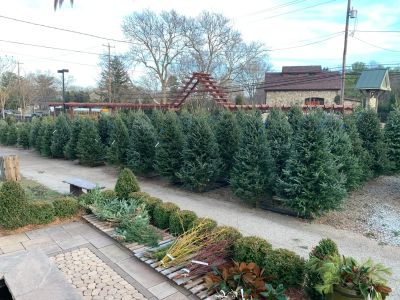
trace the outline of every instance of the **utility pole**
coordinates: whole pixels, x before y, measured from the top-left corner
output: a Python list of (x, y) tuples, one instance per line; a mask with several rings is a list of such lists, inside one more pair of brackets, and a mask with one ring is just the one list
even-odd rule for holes
[[(64, 114), (66, 113), (65, 96), (65, 73), (67, 73), (70, 71), (67, 69), (59, 69), (61, 70), (57, 70), (57, 72), (62, 74), (62, 94), (63, 106), (63, 110)], [(55, 111), (54, 112), (55, 114)]]
[(343, 55), (342, 64), (342, 70), (341, 85), (341, 89), (340, 102), (343, 106), (344, 104), (344, 99), (345, 85), (346, 61), (347, 49), (348, 33), (350, 14), (351, 0), (348, 0), (346, 16), (345, 34), (344, 45)]
[(108, 44), (104, 44), (102, 45), (108, 48), (108, 97), (110, 104), (112, 101), (112, 88), (111, 71), (111, 48), (115, 48), (115, 46), (111, 46), (109, 42)]
[(17, 67), (18, 85), (18, 99), (20, 103), (21, 107), (21, 119), (23, 118), (24, 114), (23, 115), (24, 107), (24, 101), (21, 101), (22, 94), (21, 89), (20, 71), (20, 65), (24, 63), (22, 63), (18, 61), (17, 63)]

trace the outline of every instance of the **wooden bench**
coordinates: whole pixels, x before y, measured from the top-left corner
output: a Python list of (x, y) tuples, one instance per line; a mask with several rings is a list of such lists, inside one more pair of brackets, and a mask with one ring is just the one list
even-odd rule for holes
[(105, 187), (102, 187), (94, 183), (78, 178), (73, 178), (69, 179), (62, 181), (70, 185), (70, 193), (73, 195), (78, 196), (83, 194), (83, 189), (89, 192), (94, 189), (98, 188), (102, 189)]

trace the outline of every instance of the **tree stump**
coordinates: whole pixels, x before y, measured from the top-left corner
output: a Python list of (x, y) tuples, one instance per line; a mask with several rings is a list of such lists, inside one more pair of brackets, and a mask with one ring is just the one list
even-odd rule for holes
[(20, 173), (19, 160), (18, 156), (14, 155), (10, 155), (12, 156), (6, 156), (0, 157), (0, 180), (3, 181), (20, 181), (21, 179)]

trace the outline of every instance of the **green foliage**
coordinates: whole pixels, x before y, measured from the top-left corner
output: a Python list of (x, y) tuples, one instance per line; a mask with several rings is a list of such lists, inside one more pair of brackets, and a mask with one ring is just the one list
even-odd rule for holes
[(186, 188), (199, 192), (205, 191), (209, 186), (215, 182), (219, 175), (221, 162), (218, 152), (218, 146), (210, 124), (209, 116), (202, 112), (195, 112), (192, 116), (187, 131), (187, 135), (182, 154), (182, 167), (178, 175), (178, 176)]
[(26, 225), (26, 216), (25, 211), (28, 205), (25, 193), (19, 182), (7, 181), (3, 183), (0, 189), (0, 226), (7, 229), (11, 229), (20, 227)]
[(139, 214), (143, 211), (145, 211), (145, 206), (133, 199), (116, 199), (110, 200), (103, 197), (96, 197), (93, 202), (89, 207), (93, 213), (100, 219), (106, 221), (118, 223), (122, 222), (125, 219), (129, 219)]
[(242, 122), (242, 132), (239, 144), (239, 148), (234, 157), (234, 163), (230, 180), (231, 187), (234, 194), (249, 204), (258, 206), (260, 201), (271, 189), (270, 183), (275, 174), (273, 162), (267, 140), (265, 131), (265, 127), (262, 121), (261, 115), (257, 112), (243, 116)]
[(51, 145), (50, 147), (52, 156), (56, 158), (64, 158), (64, 151), (66, 146), (70, 139), (71, 131), (69, 119), (64, 115), (60, 115), (56, 120), (54, 127), (54, 131), (52, 135), (51, 141)]
[(155, 226), (156, 226), (161, 229), (168, 229), (169, 227), (169, 221), (171, 214), (177, 211), (179, 211), (179, 207), (176, 205), (170, 202), (166, 202), (155, 206), (153, 213), (154, 221)]
[(150, 221), (153, 225), (154, 223), (154, 213), (155, 207), (162, 204), (163, 203), (161, 199), (154, 197), (150, 197), (143, 200), (146, 206), (146, 211), (147, 209), (150, 219)]
[(301, 287), (304, 281), (305, 267), (305, 261), (298, 255), (291, 251), (284, 249), (275, 249), (268, 252), (266, 256), (263, 264), (261, 265), (264, 269), (264, 271), (267, 276), (272, 276), (270, 282), (275, 285), (282, 284), (286, 287)]
[(51, 146), (52, 138), (54, 130), (54, 123), (52, 119), (50, 118), (46, 118), (42, 120), (42, 122), (39, 133), (40, 139), (40, 153), (42, 156), (46, 156), (50, 157), (52, 155), (51, 150)]
[(234, 244), (233, 257), (234, 260), (240, 262), (246, 262), (248, 263), (253, 262), (258, 265), (262, 265), (266, 256), (272, 251), (272, 247), (270, 243), (263, 239), (258, 237), (252, 236), (247, 236), (238, 239)]
[(78, 201), (75, 199), (71, 197), (62, 197), (64, 198), (60, 198), (53, 201), (53, 205), (55, 210), (55, 213), (57, 217), (66, 218), (74, 216), (78, 213), (80, 207)]
[(226, 240), (232, 241), (234, 243), (239, 239), (243, 237), (242, 235), (236, 228), (228, 226), (218, 226), (218, 229), (222, 231), (223, 229), (223, 231), (220, 237), (221, 239)]
[(7, 137), (8, 125), (6, 121), (4, 120), (0, 119), (0, 144), (5, 145), (6, 145), (7, 141)]
[(329, 143), (327, 131), (321, 122), (321, 113), (311, 113), (304, 117), (300, 124), (301, 128), (294, 137), (294, 141), (292, 145), (292, 153), (283, 172), (283, 176), (278, 183), (278, 192), (281, 197), (286, 200), (286, 205), (301, 214), (307, 217), (311, 217), (315, 215), (319, 215), (326, 211), (336, 209), (346, 195), (345, 183), (345, 179), (343, 175), (339, 173), (338, 167), (335, 163), (334, 157), (329, 148)]
[(101, 114), (98, 121), (98, 129), (99, 135), (101, 139), (102, 144), (106, 146), (106, 147), (110, 146), (110, 136), (113, 129), (113, 117), (107, 114)]
[(238, 149), (240, 136), (240, 129), (234, 113), (224, 110), (219, 113), (218, 118), (216, 123), (215, 134), (221, 159), (221, 176), (224, 181), (226, 181), (230, 178), (230, 174), (233, 166), (233, 158), (235, 154)]
[(169, 114), (169, 113), (173, 114), (177, 115), (176, 114), (170, 111), (167, 111), (164, 115), (164, 113), (162, 110), (154, 109), (151, 111), (150, 118), (151, 122), (153, 126), (156, 130), (157, 136), (160, 137), (159, 135), (160, 133), (163, 129), (162, 129), (164, 126), (164, 120), (165, 114)]
[(25, 122), (27, 123), (20, 123), (20, 125), (18, 131), (18, 146), (25, 148), (23, 149), (27, 149), (30, 147), (29, 140), (29, 136), (31, 127), (31, 123)]
[(170, 216), (169, 223), (169, 227), (170, 233), (176, 236), (178, 236), (182, 234), (193, 227), (194, 221), (198, 218), (196, 214), (193, 211), (185, 210), (178, 211), (180, 210), (173, 212)]
[(387, 153), (390, 163), (392, 171), (396, 172), (400, 172), (400, 111), (397, 107), (396, 109), (390, 112), (384, 129), (384, 136), (387, 147)]
[(109, 146), (107, 156), (108, 161), (112, 164), (121, 164), (125, 163), (126, 159), (126, 153), (129, 139), (128, 130), (121, 118), (122, 117), (116, 116), (113, 121), (113, 126), (109, 138)]
[(309, 260), (306, 264), (305, 290), (305, 291), (311, 300), (324, 300), (325, 296), (316, 291), (315, 286), (322, 284), (322, 280), (318, 271), (318, 269), (322, 266), (323, 262), (329, 258), (330, 256), (339, 255), (338, 248), (335, 242), (327, 238), (320, 241), (318, 245), (313, 248), (309, 255)]
[(363, 181), (363, 168), (359, 161), (359, 159), (353, 152), (352, 142), (347, 132), (346, 132), (343, 120), (338, 116), (328, 114), (324, 113), (323, 124), (326, 128), (329, 139), (329, 151), (333, 154), (335, 163), (338, 167), (339, 173), (344, 174), (347, 182), (345, 183), (347, 190), (353, 190), (361, 185)]
[(111, 200), (117, 198), (118, 198), (118, 197), (117, 193), (113, 190), (108, 189), (106, 190), (101, 191), (102, 196), (106, 199)]
[(289, 110), (288, 115), (288, 121), (290, 124), (292, 128), (292, 129), (294, 136), (301, 127), (301, 124), (302, 120), (304, 117), (302, 109), (298, 106), (294, 106)]
[(128, 128), (129, 128), (129, 143), (127, 151), (127, 166), (136, 173), (141, 174), (147, 174), (154, 170), (154, 165), (156, 138), (156, 131), (148, 117), (142, 112), (137, 112), (132, 115)]
[(114, 189), (117, 194), (118, 198), (125, 199), (129, 198), (129, 194), (133, 192), (137, 192), (140, 191), (140, 188), (137, 180), (136, 177), (130, 169), (126, 168), (121, 171), (121, 172), (119, 176)]
[(126, 242), (137, 242), (141, 244), (145, 244), (151, 246), (157, 246), (160, 239), (161, 239), (161, 235), (157, 232), (155, 228), (149, 226), (149, 217), (146, 211), (143, 210), (132, 218), (124, 218), (116, 230), (118, 234), (122, 236)]
[(40, 151), (40, 141), (41, 123), (41, 119), (35, 117), (32, 119), (31, 126), (29, 136), (29, 141), (30, 147), (36, 149), (34, 150)]
[[(268, 116), (266, 122), (266, 131), (268, 144), (270, 148), (271, 156), (275, 164), (275, 174), (276, 178), (282, 177), (282, 173), (285, 166), (286, 161), (289, 159), (291, 146), (292, 135), (293, 133), (292, 128), (286, 116), (282, 111), (277, 109), (273, 109)], [(274, 186), (276, 179), (271, 181)]]
[(365, 110), (358, 112), (356, 122), (358, 131), (361, 138), (363, 142), (363, 148), (368, 151), (368, 152), (371, 157), (371, 168), (375, 176), (377, 176), (385, 172), (388, 167), (387, 152), (386, 145), (384, 144), (384, 140), (378, 116), (376, 112), (372, 110)]
[(79, 160), (80, 164), (85, 165), (92, 166), (98, 166), (104, 164), (104, 147), (101, 143), (97, 128), (93, 121), (89, 120), (83, 120), (82, 123), (80, 132), (78, 137), (78, 141), (76, 145), (76, 154)]
[(180, 170), (182, 159), (182, 152), (184, 141), (184, 136), (181, 124), (175, 112), (166, 112), (165, 115), (158, 116), (157, 120), (158, 136), (158, 143), (156, 147), (155, 158), (155, 170), (162, 176), (168, 178), (171, 182), (175, 183), (179, 181), (177, 174)]
[(8, 125), (7, 134), (7, 139), (6, 144), (10, 146), (14, 146), (17, 144), (18, 136), (18, 129), (15, 123), (13, 123)]
[(31, 224), (47, 224), (53, 221), (55, 217), (55, 209), (52, 204), (52, 203), (45, 201), (33, 201), (35, 202), (30, 202), (27, 207), (27, 221)]
[(77, 159), (77, 146), (80, 132), (81, 132), (83, 120), (78, 117), (77, 117), (72, 121), (71, 128), (70, 138), (69, 140), (65, 147), (65, 151), (64, 156), (68, 159), (73, 160)]
[(200, 223), (202, 227), (205, 232), (210, 232), (217, 228), (217, 223), (215, 220), (208, 218), (202, 217), (204, 218), (198, 218), (194, 221), (193, 226), (194, 227), (196, 227), (200, 225)]
[(144, 192), (140, 192), (140, 191), (138, 192), (131, 192), (128, 196), (128, 198), (135, 199), (141, 202), (145, 202), (146, 200), (147, 199), (151, 197), (148, 193)]

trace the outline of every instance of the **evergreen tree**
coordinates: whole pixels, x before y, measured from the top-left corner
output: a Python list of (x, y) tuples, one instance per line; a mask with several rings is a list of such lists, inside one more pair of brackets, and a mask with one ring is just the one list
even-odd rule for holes
[(76, 117), (72, 122), (71, 127), (70, 138), (64, 149), (64, 155), (67, 159), (72, 160), (78, 159), (77, 158), (77, 144), (79, 139), (79, 135), (81, 131), (82, 127), (82, 122), (84, 121), (78, 117)]
[(27, 122), (25, 123), (21, 123), (21, 124), (18, 131), (18, 144), (19, 146), (25, 148), (23, 149), (28, 149), (29, 147), (29, 137), (31, 125), (32, 124)]
[(387, 147), (387, 151), (388, 157), (392, 171), (396, 172), (400, 172), (400, 112), (399, 108), (394, 108), (396, 109), (390, 112), (384, 129), (384, 136)]
[(179, 178), (187, 188), (195, 191), (202, 192), (215, 182), (219, 175), (221, 163), (218, 151), (218, 145), (214, 133), (211, 128), (209, 116), (203, 112), (194, 112), (188, 124), (187, 133), (182, 153), (182, 167), (179, 173), (177, 174)]
[(275, 185), (276, 179), (282, 177), (282, 171), (285, 166), (286, 161), (289, 159), (290, 155), (291, 143), (293, 131), (291, 126), (286, 115), (282, 111), (278, 109), (273, 109), (268, 116), (265, 124), (266, 124), (267, 141), (270, 148), (271, 154), (275, 164), (275, 174), (276, 178), (272, 180), (272, 185)]
[(321, 123), (321, 115), (318, 113), (312, 113), (305, 116), (299, 124), (298, 132), (294, 135), (290, 157), (283, 172), (283, 177), (279, 180), (277, 188), (278, 193), (282, 198), (286, 200), (286, 205), (301, 214), (308, 217), (321, 214), (326, 211), (336, 209), (346, 195), (345, 182), (345, 178), (341, 175), (335, 162), (334, 156), (330, 151), (329, 146), (329, 137), (326, 129)]
[(57, 118), (57, 119), (55, 123), (54, 130), (54, 134), (52, 135), (51, 146), (51, 153), (53, 157), (58, 158), (64, 158), (64, 154), (65, 148), (70, 139), (71, 131), (71, 126), (69, 120), (66, 115), (62, 115)]
[(371, 157), (371, 168), (375, 176), (382, 174), (388, 167), (387, 151), (386, 146), (384, 143), (383, 133), (381, 129), (380, 122), (378, 116), (376, 112), (372, 110), (364, 110), (357, 113), (357, 127), (360, 137), (363, 142), (363, 148), (366, 149)]
[(163, 127), (164, 117), (164, 112), (161, 110), (157, 109), (153, 109), (150, 116), (150, 121), (151, 119), (152, 124), (156, 130), (157, 136), (158, 136)]
[(258, 206), (261, 199), (272, 190), (271, 181), (275, 174), (274, 165), (268, 145), (265, 129), (261, 116), (259, 112), (253, 112), (242, 116), (242, 132), (239, 143), (239, 148), (234, 157), (234, 163), (231, 174), (230, 182), (233, 193), (243, 200), (253, 205)]
[(40, 154), (43, 156), (50, 156), (52, 155), (51, 150), (51, 146), (52, 138), (54, 131), (54, 123), (52, 119), (50, 118), (46, 118), (42, 120), (42, 122), (39, 135), (40, 135)]
[(41, 151), (40, 150), (38, 146), (40, 141), (39, 135), (41, 124), (41, 119), (36, 117), (35, 116), (32, 120), (29, 135), (29, 142), (30, 148), (33, 148), (37, 150), (37, 151)]
[(102, 144), (108, 147), (110, 144), (109, 140), (113, 127), (114, 124), (113, 119), (110, 115), (106, 114), (101, 114), (99, 119), (98, 122), (98, 129)]
[(142, 112), (137, 112), (130, 117), (129, 136), (129, 142), (127, 152), (127, 165), (134, 173), (143, 174), (147, 174), (154, 170), (154, 163), (156, 139), (156, 132), (149, 118)]
[(179, 113), (179, 117), (182, 127), (183, 131), (185, 134), (188, 133), (189, 127), (190, 129), (190, 124), (192, 120), (192, 115), (188, 110), (184, 109)]
[(121, 164), (125, 163), (126, 159), (126, 154), (128, 143), (129, 137), (128, 130), (120, 116), (116, 116), (113, 121), (113, 125), (109, 140), (110, 144), (108, 149), (107, 156), (108, 161), (112, 164)]
[(343, 120), (337, 116), (324, 113), (323, 122), (328, 134), (329, 140), (329, 147), (330, 151), (334, 156), (335, 163), (338, 167), (338, 171), (344, 175), (346, 179), (346, 186), (347, 190), (352, 190), (360, 186), (363, 180), (363, 169), (359, 162), (359, 158), (353, 153), (352, 142), (345, 128)]
[(83, 120), (82, 123), (80, 132), (78, 137), (78, 141), (76, 145), (76, 154), (79, 160), (80, 164), (91, 166), (97, 166), (103, 164), (104, 160), (104, 147), (101, 143), (100, 138), (97, 127), (93, 121), (89, 120)]
[(7, 144), (7, 137), (8, 125), (6, 121), (4, 120), (0, 120), (0, 144), (5, 145)]
[(135, 176), (131, 170), (127, 168), (124, 168), (121, 172), (117, 180), (115, 187), (115, 191), (117, 194), (118, 198), (123, 199), (128, 199), (130, 194), (134, 192), (139, 192), (140, 190), (139, 184), (136, 177)]
[(240, 130), (235, 114), (229, 111), (225, 110), (220, 112), (216, 121), (215, 129), (215, 133), (219, 149), (219, 153), (221, 158), (221, 172), (220, 174), (223, 181), (228, 181), (233, 164), (233, 158), (238, 148), (239, 141), (240, 137)]
[(15, 123), (12, 123), (8, 125), (7, 136), (7, 140), (6, 144), (10, 146), (13, 146), (17, 144), (18, 136), (18, 129)]
[(177, 174), (179, 172), (182, 160), (182, 153), (184, 141), (184, 136), (180, 122), (175, 112), (166, 112), (162, 119), (160, 117), (158, 120), (159, 132), (157, 142), (155, 157), (155, 168), (158, 173), (175, 183), (180, 181)]
[(356, 118), (354, 113), (349, 115), (344, 115), (343, 119), (346, 131), (350, 138), (352, 145), (352, 154), (357, 158), (362, 171), (361, 179), (361, 183), (364, 182), (373, 176), (371, 169), (372, 161), (371, 157), (368, 152), (364, 149), (362, 145), (363, 143), (359, 135), (356, 124)]
[(288, 121), (290, 124), (292, 128), (293, 133), (296, 133), (303, 118), (304, 117), (302, 109), (298, 106), (294, 106), (289, 110), (288, 115)]

